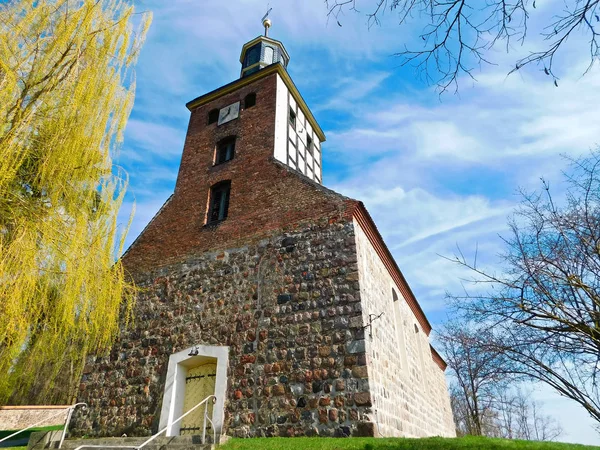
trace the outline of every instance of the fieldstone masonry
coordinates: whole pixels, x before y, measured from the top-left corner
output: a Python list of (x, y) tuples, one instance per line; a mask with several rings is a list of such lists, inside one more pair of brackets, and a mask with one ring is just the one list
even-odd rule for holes
[(142, 290), (135, 309), (136, 323), (122, 333), (119, 344), (108, 357), (90, 361), (80, 387), (80, 398), (90, 405), (90, 413), (78, 416), (74, 427), (75, 433), (99, 435), (146, 435), (155, 430), (160, 410), (168, 355), (195, 344), (226, 345), (230, 348), (225, 424), (226, 433), (237, 437), (321, 435), (328, 436), (372, 435), (372, 425), (368, 416), (371, 406), (354, 235), (352, 221), (316, 224), (294, 234), (274, 236), (251, 246), (206, 254), (179, 264), (161, 268), (135, 280)]

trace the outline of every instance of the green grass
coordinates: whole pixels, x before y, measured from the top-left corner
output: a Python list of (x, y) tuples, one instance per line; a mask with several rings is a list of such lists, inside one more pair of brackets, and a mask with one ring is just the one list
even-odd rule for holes
[[(30, 429), (18, 434), (9, 440), (2, 443), (7, 445), (14, 440), (18, 442), (15, 443), (20, 443), (24, 439), (28, 439), (31, 433), (40, 431), (44, 431), (61, 430), (65, 425), (52, 425), (54, 426), (37, 427)], [(0, 439), (10, 435), (18, 430), (0, 430)], [(5, 447), (13, 450), (22, 450), (27, 448), (25, 447), (15, 446), (17, 447)]]
[(267, 438), (241, 439), (232, 439), (221, 447), (222, 450), (369, 450), (600, 450), (600, 447), (587, 446), (575, 444), (497, 439), (470, 436), (461, 438), (425, 438), (419, 439), (397, 438)]

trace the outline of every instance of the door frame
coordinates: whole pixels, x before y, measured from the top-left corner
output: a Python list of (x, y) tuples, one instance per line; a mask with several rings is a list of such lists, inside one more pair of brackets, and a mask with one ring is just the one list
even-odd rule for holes
[[(215, 390), (216, 402), (213, 408), (213, 425), (217, 436), (221, 435), (224, 419), (224, 410), (227, 382), (227, 373), (229, 346), (214, 346), (196, 345), (171, 355), (169, 359), (161, 412), (159, 423), (159, 429), (167, 428), (165, 436), (179, 436), (181, 421), (173, 423), (183, 412), (186, 381), (188, 369), (209, 361), (216, 359), (216, 371)], [(198, 355), (190, 356), (191, 350), (197, 351)]]

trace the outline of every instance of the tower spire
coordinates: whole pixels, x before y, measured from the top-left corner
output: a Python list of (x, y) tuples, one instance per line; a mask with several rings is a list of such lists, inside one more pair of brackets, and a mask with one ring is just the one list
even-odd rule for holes
[(262, 23), (265, 29), (265, 33), (264, 36), (267, 37), (268, 37), (268, 31), (272, 24), (271, 20), (268, 17), (272, 10), (273, 9), (268, 7), (268, 9), (266, 13), (263, 17), (262, 19)]
[(240, 60), (242, 64), (241, 77), (247, 76), (275, 63), (280, 63), (286, 68), (290, 58), (282, 42), (273, 39), (268, 36), (269, 29), (272, 24), (269, 16), (273, 8), (268, 6), (267, 11), (262, 19), (262, 23), (265, 29), (264, 36), (261, 35), (243, 45)]

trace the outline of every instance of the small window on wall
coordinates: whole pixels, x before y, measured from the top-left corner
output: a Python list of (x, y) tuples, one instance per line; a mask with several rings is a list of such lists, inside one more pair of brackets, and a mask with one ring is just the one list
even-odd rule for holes
[(207, 222), (207, 224), (214, 223), (227, 219), (230, 195), (231, 181), (223, 181), (216, 184), (211, 188), (209, 208)]
[(307, 149), (308, 151), (312, 156), (313, 152), (313, 142), (311, 136), (308, 135), (308, 132), (307, 135)]
[(392, 288), (392, 297), (394, 302), (397, 302), (398, 300), (398, 296), (394, 288)]
[(244, 109), (247, 109), (252, 107), (255, 106), (256, 102), (256, 95), (255, 93), (251, 93), (247, 95), (244, 100)]
[(295, 129), (296, 127), (296, 114), (291, 107), (289, 110), (289, 122), (291, 126)]
[(210, 124), (214, 123), (218, 121), (219, 114), (219, 110), (217, 109), (212, 109), (208, 114), (208, 124)]
[(221, 164), (230, 160), (234, 158), (235, 152), (235, 137), (230, 137), (220, 141), (217, 145), (214, 165)]

